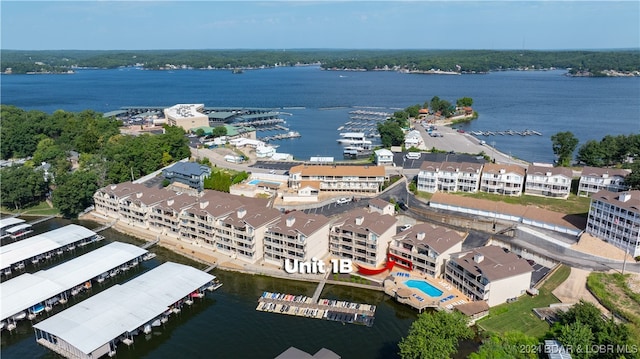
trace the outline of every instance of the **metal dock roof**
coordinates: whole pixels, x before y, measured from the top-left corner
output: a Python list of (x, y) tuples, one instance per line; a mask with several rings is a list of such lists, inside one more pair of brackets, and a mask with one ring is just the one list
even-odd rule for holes
[(13, 266), (15, 264), (46, 253), (96, 235), (96, 233), (82, 226), (73, 224), (28, 238), (24, 240), (0, 247), (0, 265), (2, 269)]
[(0, 321), (8, 318), (39, 303), (43, 302), (77, 286), (117, 267), (144, 255), (148, 251), (134, 245), (118, 242), (114, 242), (47, 270), (40, 271), (34, 274), (26, 273), (0, 284)]
[(49, 333), (61, 339), (84, 353), (88, 354), (124, 334), (133, 331), (149, 322), (163, 313), (174, 303), (214, 280), (214, 276), (189, 266), (175, 263), (167, 262), (121, 285), (116, 285), (54, 316), (34, 325), (35, 329)]
[(25, 220), (20, 218), (12, 217), (10, 218), (0, 219), (0, 230), (4, 230), (5, 228), (9, 227), (25, 222)]
[(29, 224), (25, 223), (24, 224), (20, 224), (6, 229), (6, 233), (11, 234), (15, 234), (15, 233), (25, 229), (27, 229), (33, 227)]

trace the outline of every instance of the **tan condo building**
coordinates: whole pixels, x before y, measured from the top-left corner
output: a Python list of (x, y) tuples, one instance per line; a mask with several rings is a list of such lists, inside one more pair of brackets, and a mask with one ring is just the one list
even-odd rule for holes
[(446, 264), (445, 275), (445, 280), (452, 284), (465, 295), (474, 301), (481, 300), (486, 301), (490, 307), (504, 303), (509, 299), (516, 298), (526, 292), (530, 288), (533, 269), (525, 259), (520, 258), (513, 253), (509, 252), (498, 246), (487, 246), (458, 253), (454, 253)]
[(440, 277), (444, 271), (444, 265), (446, 261), (452, 253), (456, 253), (462, 251), (462, 243), (468, 234), (455, 231), (447, 228), (424, 223), (420, 223), (394, 236), (389, 249), (389, 258), (394, 261), (399, 265), (409, 270), (415, 270), (419, 272), (430, 276), (436, 278)]
[(338, 257), (351, 259), (355, 262), (367, 265), (368, 266), (377, 267), (385, 263), (389, 243), (395, 233), (397, 220), (393, 216), (376, 212), (370, 212), (362, 208), (358, 208), (348, 212), (343, 215), (336, 221), (332, 224), (329, 239), (329, 248), (330, 254)]
[(640, 191), (637, 190), (625, 192), (614, 192), (602, 190), (591, 196), (591, 203), (587, 223), (586, 232), (616, 246), (629, 253), (634, 257), (640, 256)]
[(311, 261), (314, 257), (318, 259), (324, 258), (328, 252), (328, 242), (330, 226), (330, 219), (321, 215), (311, 214), (307, 214), (301, 211), (294, 211), (284, 215), (276, 222), (268, 226), (264, 236), (264, 260), (282, 266), (285, 260)]
[(204, 104), (178, 104), (164, 110), (164, 115), (168, 124), (172, 126), (182, 127), (187, 132), (191, 129), (199, 127), (209, 127), (209, 116), (201, 112), (204, 108)]

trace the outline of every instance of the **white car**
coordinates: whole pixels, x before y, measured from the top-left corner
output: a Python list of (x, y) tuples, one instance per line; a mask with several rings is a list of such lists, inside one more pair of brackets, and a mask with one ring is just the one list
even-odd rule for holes
[(336, 204), (341, 205), (341, 204), (345, 204), (351, 202), (351, 199), (346, 197), (343, 197), (336, 200)]
[(403, 225), (401, 228), (400, 226), (400, 231), (405, 231), (411, 228), (412, 228), (412, 224), (407, 224)]

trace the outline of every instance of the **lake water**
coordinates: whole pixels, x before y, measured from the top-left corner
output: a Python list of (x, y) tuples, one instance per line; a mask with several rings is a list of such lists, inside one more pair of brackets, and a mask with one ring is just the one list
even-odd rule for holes
[[(326, 285), (321, 297), (377, 305), (375, 324), (370, 327), (256, 311), (258, 297), (265, 291), (307, 295), (312, 297), (316, 284), (213, 270), (214, 274), (224, 283), (217, 292), (207, 294), (204, 301), (196, 301), (196, 305), (184, 309), (180, 315), (171, 318), (164, 326), (158, 328), (147, 338), (143, 335), (137, 336), (132, 347), (119, 345), (116, 358), (197, 358), (206, 357), (229, 358), (273, 358), (291, 346), (313, 353), (325, 346), (345, 358), (397, 358), (397, 342), (406, 335), (411, 322), (416, 319), (416, 312), (406, 306), (399, 305), (383, 293), (355, 288)], [(58, 358), (54, 353), (36, 344), (34, 333), (28, 321), (21, 321), (14, 333), (2, 332), (0, 354), (1, 358)], [(106, 282), (105, 286), (95, 285), (91, 290), (92, 296), (116, 283), (122, 283), (168, 260), (204, 269), (204, 265), (189, 260), (161, 247), (151, 249), (158, 254), (157, 258), (143, 263), (140, 269)], [(107, 238), (99, 246), (115, 240), (136, 244), (143, 243), (135, 239), (111, 230), (102, 232)], [(37, 234), (68, 224), (66, 220), (54, 219), (35, 226)], [(458, 359), (477, 348), (477, 344), (467, 340), (464, 344)], [(88, 221), (74, 221), (89, 228), (97, 228), (98, 224)], [(80, 255), (97, 247), (89, 246), (76, 254)], [(37, 270), (28, 266), (30, 273)], [(49, 267), (60, 263), (50, 262)], [(73, 305), (73, 298), (66, 306)], [(79, 300), (86, 299), (81, 294)]]
[(499, 72), (482, 75), (421, 75), (390, 72), (367, 72), (323, 71), (315, 66), (244, 71), (241, 75), (227, 71), (183, 70), (169, 71), (147, 71), (130, 68), (109, 70), (81, 70), (72, 75), (2, 75), (1, 94), (2, 103), (51, 113), (56, 110), (76, 111), (91, 109), (101, 112), (116, 110), (124, 106), (170, 106), (177, 103), (201, 103), (209, 107), (224, 106), (277, 108), (292, 115), (284, 117), (290, 129), (301, 133), (302, 138), (273, 142), (280, 145), (278, 152), (292, 153), (297, 159), (307, 159), (312, 156), (330, 156), (342, 159), (342, 147), (335, 142), (341, 132), (337, 129), (349, 120), (349, 112), (358, 109), (391, 112), (428, 101), (434, 96), (453, 102), (464, 96), (474, 98), (474, 109), (481, 115), (478, 119), (461, 127), (467, 130), (537, 130), (544, 136), (495, 136), (482, 138), (504, 152), (529, 161), (553, 162), (550, 136), (561, 131), (571, 131), (583, 142), (592, 139), (600, 140), (605, 135), (640, 133), (640, 78), (575, 78), (564, 76), (565, 71)]

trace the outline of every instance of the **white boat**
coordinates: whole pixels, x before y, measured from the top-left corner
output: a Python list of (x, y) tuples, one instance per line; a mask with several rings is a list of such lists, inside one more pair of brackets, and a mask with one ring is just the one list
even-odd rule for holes
[(144, 326), (143, 331), (146, 334), (150, 334), (152, 331), (151, 325), (148, 324)]
[(156, 254), (152, 252), (149, 252), (143, 256), (142, 259), (146, 261), (147, 260), (149, 260), (156, 257)]
[(187, 299), (186, 301), (185, 299), (185, 304), (189, 305), (189, 306), (193, 304), (195, 302), (191, 299)]
[(222, 283), (212, 283), (211, 285), (207, 287), (207, 290), (211, 291), (215, 291), (216, 290), (222, 286)]
[(152, 328), (153, 327), (157, 327), (161, 325), (162, 323), (160, 319), (157, 319), (155, 320), (151, 323)]
[(17, 321), (18, 320), (22, 320), (26, 318), (27, 317), (27, 313), (23, 311), (13, 316), (12, 318)]
[(371, 141), (366, 139), (365, 133), (361, 132), (349, 132), (345, 133), (340, 133), (341, 138), (336, 141), (341, 144), (354, 145), (371, 145)]

